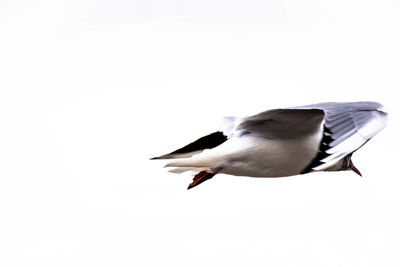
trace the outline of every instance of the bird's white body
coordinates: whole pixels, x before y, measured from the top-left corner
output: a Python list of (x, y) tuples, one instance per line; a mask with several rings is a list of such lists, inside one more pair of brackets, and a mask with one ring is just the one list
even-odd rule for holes
[(316, 132), (315, 134), (299, 139), (286, 140), (279, 142), (249, 135), (240, 137), (234, 136), (216, 148), (204, 150), (202, 153), (195, 155), (190, 158), (174, 160), (165, 166), (170, 167), (187, 167), (183, 170), (191, 170), (191, 166), (196, 172), (200, 169), (206, 170), (221, 167), (220, 173), (229, 174), (239, 176), (264, 177), (278, 177), (296, 175), (306, 166), (310, 158), (318, 152), (319, 145), (322, 135)]

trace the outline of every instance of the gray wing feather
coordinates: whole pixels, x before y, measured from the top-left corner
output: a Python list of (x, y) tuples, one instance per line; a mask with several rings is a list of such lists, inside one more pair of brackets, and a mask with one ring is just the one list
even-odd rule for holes
[(320, 129), (324, 116), (324, 112), (320, 109), (315, 109), (311, 108), (309, 109), (279, 109), (269, 110), (247, 118), (243, 119), (236, 129), (240, 135), (249, 134), (260, 137), (270, 139), (288, 139), (299, 138), (303, 136), (311, 134)]

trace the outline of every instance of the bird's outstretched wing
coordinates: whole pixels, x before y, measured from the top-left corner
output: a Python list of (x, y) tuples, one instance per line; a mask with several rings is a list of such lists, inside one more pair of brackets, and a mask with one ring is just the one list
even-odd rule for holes
[(302, 173), (321, 170), (327, 170), (338, 162), (358, 149), (384, 128), (387, 122), (387, 114), (384, 110), (381, 104), (374, 102), (356, 102), (340, 103), (331, 102), (298, 107), (294, 109), (318, 109), (323, 110), (325, 115), (324, 120), (323, 136), (318, 153), (312, 162), (305, 169)]

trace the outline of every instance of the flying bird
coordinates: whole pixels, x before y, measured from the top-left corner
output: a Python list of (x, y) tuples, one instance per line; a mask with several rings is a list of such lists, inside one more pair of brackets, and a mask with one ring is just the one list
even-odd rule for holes
[(249, 117), (225, 117), (221, 129), (220, 129), (170, 153), (151, 159), (167, 159), (172, 160), (164, 167), (173, 167), (171, 171), (179, 173), (187, 171), (193, 171), (198, 172), (188, 187), (190, 189), (214, 177), (217, 173), (221, 173), (239, 176), (264, 177), (283, 177), (319, 171), (334, 171), (351, 170), (361, 176), (360, 172), (354, 165), (351, 159), (353, 154), (386, 126), (387, 120), (387, 113), (381, 104), (374, 102), (328, 102), (316, 104), (280, 109), (271, 109)]

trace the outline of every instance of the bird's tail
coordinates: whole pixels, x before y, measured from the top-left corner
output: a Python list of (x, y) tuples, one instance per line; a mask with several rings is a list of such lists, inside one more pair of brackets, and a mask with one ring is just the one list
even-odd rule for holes
[(189, 168), (197, 169), (200, 168), (210, 168), (216, 165), (216, 161), (214, 158), (196, 157), (191, 157), (193, 158), (188, 158), (176, 159), (171, 161), (163, 167), (170, 167)]

